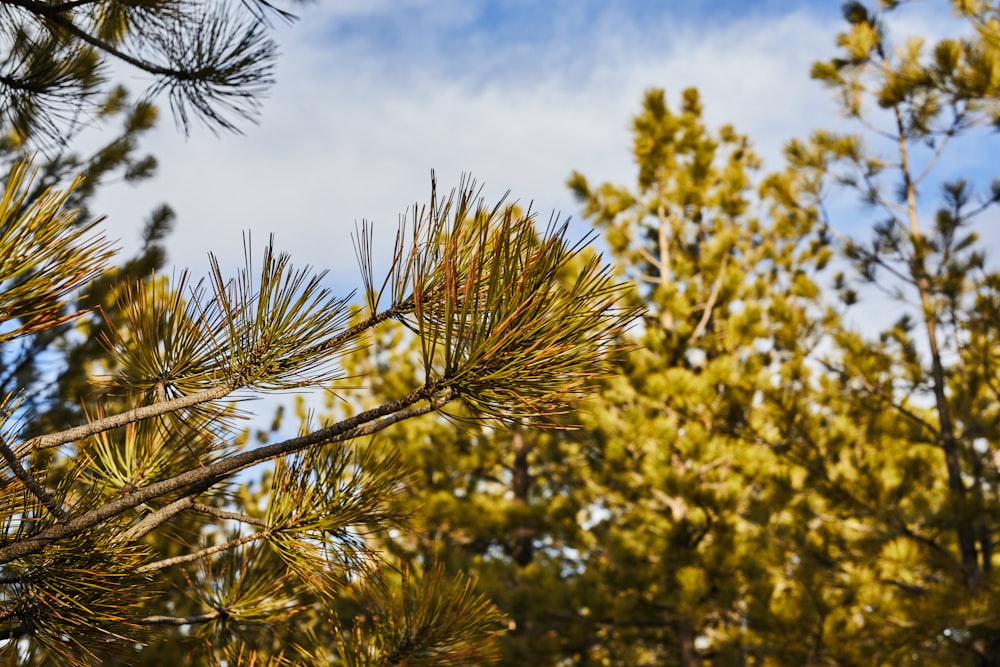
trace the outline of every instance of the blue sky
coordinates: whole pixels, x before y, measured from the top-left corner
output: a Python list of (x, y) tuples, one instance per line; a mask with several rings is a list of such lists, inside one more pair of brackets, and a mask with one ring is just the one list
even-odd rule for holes
[(567, 78), (578, 77), (600, 66), (607, 46), (617, 41), (630, 41), (633, 55), (642, 50), (651, 56), (670, 49), (671, 32), (705, 29), (710, 22), (712, 31), (727, 25), (737, 26), (749, 20), (774, 18), (806, 9), (818, 18), (835, 19), (839, 13), (836, 3), (814, 3), (812, 7), (798, 0), (777, 0), (755, 3), (728, 1), (672, 2), (641, 0), (613, 3), (588, 0), (573, 2), (540, 2), (529, 0), (456, 4), (442, 2), (435, 5), (402, 2), (397, 12), (352, 12), (325, 25), (321, 35), (331, 43), (354, 45), (369, 64), (376, 62), (391, 70), (404, 71), (418, 65), (436, 70), (437, 74), (482, 84), (547, 67), (560, 67)]
[[(400, 212), (428, 196), (430, 171), (435, 168), (441, 188), (449, 189), (467, 172), (485, 184), (486, 197), (495, 200), (507, 190), (546, 216), (553, 209), (574, 217), (579, 211), (563, 184), (574, 168), (596, 181), (634, 182), (628, 126), (646, 88), (664, 87), (673, 105), (688, 85), (700, 88), (709, 125), (731, 123), (750, 136), (769, 168), (779, 168), (782, 143), (839, 122), (827, 91), (807, 77), (811, 61), (835, 54), (834, 36), (841, 28), (839, 2), (702, 0), (688, 2), (626, 1), (323, 0), (303, 6), (299, 23), (277, 30), (283, 55), (259, 125), (245, 125), (245, 135), (216, 137), (198, 129), (185, 140), (166, 116), (147, 147), (161, 162), (158, 178), (137, 187), (122, 185), (104, 189), (94, 209), (109, 215), (109, 234), (134, 247), (142, 218), (161, 200), (173, 205), (180, 217), (169, 246), (172, 261), (201, 275), (209, 249), (218, 253), (226, 265), (236, 266), (242, 256), (242, 232), (249, 229), (259, 243), (275, 232), (278, 248), (290, 251), (296, 261), (328, 269), (345, 292), (359, 285), (349, 235), (362, 218), (375, 223), (376, 246), (387, 252)], [(935, 35), (948, 29), (946, 2), (917, 2), (901, 15), (904, 31)]]

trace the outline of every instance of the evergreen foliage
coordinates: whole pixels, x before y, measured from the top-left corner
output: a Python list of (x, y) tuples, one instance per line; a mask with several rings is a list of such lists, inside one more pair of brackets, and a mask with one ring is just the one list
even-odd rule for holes
[(22, 147), (29, 140), (53, 146), (66, 145), (75, 132), (116, 103), (116, 90), (108, 82), (112, 61), (152, 78), (146, 97), (166, 96), (179, 126), (186, 132), (199, 121), (214, 130), (235, 131), (239, 120), (256, 116), (260, 99), (271, 83), (276, 47), (267, 32), (272, 18), (294, 19), (288, 8), (298, 2), (274, 4), (265, 0), (198, 2), (179, 0), (132, 1), (96, 0), (62, 2), (43, 0), (5, 0), (0, 3), (0, 125), (6, 132), (0, 140), (0, 148)]
[[(230, 280), (213, 259), (208, 280), (191, 285), (184, 274), (173, 283), (158, 279), (119, 289), (115, 313), (108, 313), (104, 388), (91, 396), (82, 424), (26, 434), (16, 394), (6, 396), (0, 452), (8, 470), (1, 489), (5, 652), (28, 663), (87, 664), (117, 662), (162, 664), (182, 646), (192, 664), (293, 664), (306, 655), (346, 664), (467, 664), (487, 660), (500, 614), (467, 584), (432, 570), (419, 580), (406, 575), (401, 593), (384, 585), (384, 568), (366, 536), (402, 525), (405, 516), (394, 504), (404, 472), (399, 457), (366, 440), (391, 424), (444, 409), (454, 400), (487, 416), (547, 425), (607, 372), (602, 360), (620, 349), (616, 338), (635, 310), (615, 306), (620, 289), (597, 261), (590, 261), (570, 285), (560, 279), (582, 249), (566, 242), (564, 224), (537, 235), (532, 216), (484, 206), (471, 182), (445, 199), (434, 194), (408, 230), (401, 228), (393, 263), (385, 282), (371, 274), (366, 228), (358, 236), (369, 308), (351, 323), (346, 302), (322, 286), (323, 272), (295, 268), (268, 243), (259, 261), (247, 241), (246, 267)], [(64, 206), (69, 194), (53, 190), (25, 208), (31, 181), (28, 164), (21, 164), (6, 183), (0, 257), (34, 257), (37, 265), (6, 267), (5, 341), (86, 316), (71, 305), (74, 293), (107, 268), (108, 245), (91, 237), (94, 225), (74, 225)], [(252, 444), (240, 435), (242, 400), (256, 393), (322, 385), (341, 378), (340, 357), (363, 343), (368, 332), (397, 321), (419, 334), (423, 374), (396, 396), (368, 409), (276, 442)], [(258, 496), (235, 486), (235, 475), (273, 465)], [(332, 613), (334, 601), (353, 597), (365, 612), (350, 622)]]
[[(624, 289), (589, 248), (567, 242), (563, 223), (537, 227), (532, 214), (507, 205), (484, 206), (471, 182), (413, 212), (399, 232), (387, 276), (373, 275), (369, 227), (355, 236), (364, 285), (362, 306), (328, 292), (319, 274), (266, 246), (260, 258), (248, 239), (245, 267), (231, 278), (213, 261), (207, 279), (149, 277), (161, 263), (169, 210), (150, 219), (143, 254), (114, 271), (84, 205), (103, 177), (145, 178), (156, 161), (138, 156), (136, 140), (155, 120), (155, 108), (100, 80), (102, 58), (118, 58), (158, 77), (150, 92), (165, 92), (183, 129), (197, 118), (220, 130), (252, 111), (270, 75), (266, 18), (286, 14), (264, 2), (228, 8), (202, 36), (190, 32), (193, 4), (6, 2), (0, 87), (10, 102), (1, 156), (11, 167), (0, 209), (0, 332), (3, 406), (0, 562), (6, 656), (22, 664), (463, 665), (499, 660), (510, 665), (1000, 665), (996, 537), (1000, 527), (999, 387), (1000, 277), (976, 226), (996, 215), (1000, 184), (962, 163), (962, 141), (991, 141), (1000, 120), (1000, 9), (993, 1), (952, 1), (966, 34), (936, 41), (896, 34), (906, 2), (871, 6), (849, 1), (836, 57), (812, 66), (858, 134), (822, 130), (787, 143), (784, 168), (765, 174), (749, 139), (730, 126), (708, 128), (697, 89), (683, 90), (675, 108), (664, 90), (648, 90), (632, 123), (636, 182), (626, 187), (572, 174), (568, 185), (609, 247)], [(325, 385), (331, 400), (319, 424), (303, 407), (299, 435), (280, 438), (282, 415), (256, 441), (240, 427), (252, 395)], [(125, 119), (121, 136), (86, 160), (60, 147), (34, 172), (17, 158), (32, 141), (45, 146), (78, 121), (69, 110)], [(195, 41), (223, 56), (211, 75), (171, 56)], [(65, 345), (66, 373), (45, 378), (44, 356)], [(895, 321), (851, 323), (871, 305), (899, 313)], [(128, 52), (162, 26), (161, 50)], [(865, 212), (847, 220), (844, 193), (858, 196)], [(79, 170), (95, 177), (60, 189)]]
[[(419, 538), (383, 542), (404, 562), (470, 573), (512, 621), (501, 642), (504, 664), (564, 665), (1000, 665), (996, 569), (999, 394), (996, 390), (998, 274), (975, 225), (996, 212), (1000, 185), (962, 164), (962, 141), (994, 141), (1000, 76), (1000, 9), (992, 2), (952, 2), (967, 33), (935, 42), (891, 31), (906, 3), (846, 4), (836, 58), (813, 65), (812, 76), (829, 87), (858, 135), (818, 129), (810, 138), (787, 143), (785, 168), (764, 174), (748, 139), (730, 127), (706, 128), (697, 90), (683, 91), (676, 111), (662, 90), (649, 90), (632, 124), (638, 178), (632, 187), (593, 182), (575, 172), (568, 183), (614, 254), (615, 267), (633, 286), (628, 303), (644, 311), (643, 325), (627, 332), (623, 342), (634, 346), (596, 396), (562, 420), (583, 430), (507, 430), (428, 416), (387, 431), (385, 437), (418, 472), (409, 479), (402, 499), (415, 515)], [(353, 353), (349, 367), (373, 380), (357, 397), (375, 404), (413, 375), (419, 350), (400, 326), (385, 335), (390, 354)], [(860, 328), (851, 321), (871, 306), (900, 313), (895, 322), (867, 318)], [(846, 218), (845, 194), (855, 192), (865, 208), (859, 220)], [(856, 233), (862, 220), (870, 220), (871, 233)]]

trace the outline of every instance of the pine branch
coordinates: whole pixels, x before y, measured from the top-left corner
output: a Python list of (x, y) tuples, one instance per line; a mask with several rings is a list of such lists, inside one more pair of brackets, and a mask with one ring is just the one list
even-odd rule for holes
[(222, 384), (200, 392), (136, 408), (100, 419), (56, 433), (37, 436), (20, 444), (14, 448), (14, 455), (20, 459), (35, 451), (55, 447), (72, 442), (125, 425), (159, 416), (176, 412), (180, 410), (223, 398), (233, 392), (232, 387)]
[(160, 570), (176, 565), (203, 559), (213, 554), (228, 550), (261, 539), (268, 539), (274, 532), (271, 528), (227, 541), (226, 543), (205, 548), (195, 552), (161, 560), (139, 567), (137, 572), (148, 572)]
[(47, 21), (61, 28), (82, 41), (130, 65), (147, 73), (182, 80), (193, 79), (195, 73), (161, 66), (135, 57), (118, 49), (113, 45), (86, 32), (65, 15), (66, 5), (53, 5), (35, 0), (4, 0), (4, 4), (20, 7), (37, 16), (42, 17)]
[(695, 329), (691, 335), (688, 342), (689, 345), (699, 339), (706, 329), (721, 290), (723, 280), (729, 257), (728, 251), (723, 257), (718, 274), (714, 283), (708, 300), (705, 305), (703, 314)]
[[(183, 491), (190, 495), (200, 493), (236, 473), (255, 464), (313, 446), (348, 440), (373, 434), (394, 423), (436, 410), (458, 396), (453, 390), (431, 384), (400, 399), (361, 413), (329, 427), (301, 436), (226, 457), (216, 462), (140, 488), (97, 509), (71, 519), (67, 523), (51, 527), (0, 549), (0, 565), (40, 551), (53, 542), (77, 535), (128, 510), (167, 494)], [(427, 400), (427, 405), (418, 406), (414, 404)]]
[[(10, 99), (2, 114), (15, 124), (25, 140), (41, 134), (41, 141), (63, 146), (68, 135), (78, 130), (79, 114), (102, 109), (92, 98), (105, 87), (104, 67), (113, 59), (154, 78), (146, 94), (152, 98), (165, 93), (178, 124), (187, 134), (193, 119), (205, 122), (212, 131), (241, 131), (228, 115), (255, 120), (261, 100), (272, 83), (277, 46), (267, 35), (272, 15), (291, 22), (295, 15), (263, 0), (245, 0), (238, 11), (229, 3), (99, 3), (92, 0), (72, 0), (55, 4), (39, 0), (3, 0), (0, 5), (7, 14), (25, 24), (21, 35), (41, 35), (6, 62), (23, 70), (0, 74), (0, 92)], [(106, 11), (116, 14), (109, 21), (119, 20), (123, 23), (106, 36), (98, 17)]]
[(226, 520), (232, 520), (247, 524), (261, 526), (267, 526), (267, 522), (262, 519), (244, 514), (222, 510), (216, 507), (195, 502), (192, 502), (190, 508), (195, 511), (221, 519)]

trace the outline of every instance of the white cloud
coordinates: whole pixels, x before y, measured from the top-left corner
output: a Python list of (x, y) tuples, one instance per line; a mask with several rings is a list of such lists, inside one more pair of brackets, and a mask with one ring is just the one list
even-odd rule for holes
[[(185, 141), (167, 121), (149, 146), (162, 165), (155, 181), (133, 189), (121, 186), (105, 190), (94, 210), (109, 213), (111, 234), (129, 243), (137, 237), (140, 221), (154, 204), (165, 200), (179, 212), (178, 228), (170, 240), (171, 261), (203, 272), (205, 252), (215, 250), (229, 266), (241, 260), (241, 231), (251, 230), (257, 244), (275, 232), (278, 246), (299, 261), (330, 269), (339, 286), (358, 286), (349, 234), (363, 217), (374, 221), (382, 249), (391, 243), (398, 215), (410, 204), (427, 199), (430, 169), (437, 169), (439, 186), (449, 190), (466, 170), (487, 184), (486, 197), (495, 200), (507, 190), (546, 216), (554, 208), (573, 215), (577, 210), (563, 183), (573, 168), (598, 181), (633, 182), (628, 125), (646, 87), (665, 87), (674, 106), (683, 87), (699, 86), (710, 126), (730, 122), (751, 137), (770, 166), (777, 166), (783, 141), (834, 121), (827, 93), (807, 77), (811, 60), (833, 53), (830, 15), (801, 10), (781, 17), (757, 16), (727, 23), (658, 21), (636, 26), (610, 11), (585, 31), (580, 17), (568, 14), (553, 23), (553, 38), (506, 43), (495, 35), (474, 33), (476, 17), (463, 2), (440, 5), (412, 0), (397, 12), (392, 34), (416, 36), (410, 41), (393, 45), (364, 33), (336, 34), (339, 20), (361, 20), (378, 8), (365, 2), (306, 11), (302, 24), (282, 32), (285, 52), (271, 99), (266, 102), (260, 127), (246, 127), (246, 135), (215, 139), (203, 132)], [(446, 38), (457, 31), (465, 37), (451, 48)]]
[[(372, 219), (383, 256), (393, 238), (397, 217), (409, 204), (426, 201), (432, 167), (443, 190), (454, 186), (466, 170), (485, 183), (487, 199), (496, 199), (508, 189), (523, 202), (533, 199), (541, 217), (556, 209), (575, 216), (577, 208), (563, 182), (575, 168), (594, 181), (635, 182), (629, 123), (648, 87), (664, 87), (674, 108), (684, 87), (699, 87), (709, 126), (731, 123), (750, 136), (769, 168), (778, 168), (783, 142), (838, 122), (828, 93), (807, 77), (812, 60), (834, 55), (833, 37), (840, 26), (835, 3), (802, 3), (804, 9), (781, 16), (762, 14), (724, 21), (663, 19), (637, 24), (609, 10), (588, 27), (578, 13), (568, 12), (550, 24), (551, 34), (511, 41), (476, 27), (477, 16), (468, 2), (352, 0), (308, 8), (301, 23), (281, 33), (285, 53), (259, 127), (246, 127), (246, 135), (215, 138), (203, 131), (185, 141), (166, 118), (148, 148), (161, 160), (159, 177), (139, 187), (117, 186), (103, 190), (93, 210), (108, 213), (110, 234), (133, 245), (147, 211), (163, 200), (179, 212), (178, 228), (169, 241), (172, 262), (202, 274), (208, 250), (216, 251), (230, 269), (242, 261), (241, 232), (251, 230), (256, 245), (275, 233), (279, 249), (291, 251), (294, 260), (330, 270), (339, 289), (360, 287), (350, 237), (356, 221)], [(362, 22), (392, 12), (388, 33), (402, 41), (336, 28), (343, 22)], [(861, 322), (899, 312), (878, 299), (855, 310)], [(927, 34), (942, 26), (917, 10), (904, 31)], [(588, 228), (581, 221), (573, 230), (580, 235)]]

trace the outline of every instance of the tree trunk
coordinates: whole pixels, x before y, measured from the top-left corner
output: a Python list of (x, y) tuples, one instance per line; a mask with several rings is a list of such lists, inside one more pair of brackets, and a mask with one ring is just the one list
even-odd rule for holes
[[(519, 427), (514, 427), (512, 431), (512, 446), (514, 453), (514, 460), (512, 472), (512, 490), (515, 503), (527, 507), (528, 503), (531, 483), (528, 458), (532, 446), (525, 442), (523, 430)], [(519, 526), (514, 529), (511, 548), (511, 555), (517, 565), (523, 568), (533, 561), (535, 528), (529, 526)]]
[(679, 659), (681, 667), (700, 667), (700, 662), (695, 645), (695, 633), (693, 627), (684, 620), (674, 622), (674, 628), (678, 643)]
[(919, 292), (931, 362), (932, 384), (939, 424), (938, 443), (944, 454), (949, 490), (954, 516), (956, 535), (966, 584), (971, 588), (977, 588), (982, 579), (977, 556), (975, 529), (970, 512), (968, 491), (962, 479), (960, 444), (956, 435), (950, 407), (946, 394), (946, 382), (938, 335), (938, 317), (933, 300), (931, 279), (926, 267), (926, 243), (919, 226), (916, 196), (916, 186), (911, 177), (906, 134), (901, 111), (898, 106), (894, 108), (897, 127), (897, 138), (900, 156), (900, 167), (910, 227), (910, 238), (913, 248), (913, 257), (910, 274)]

